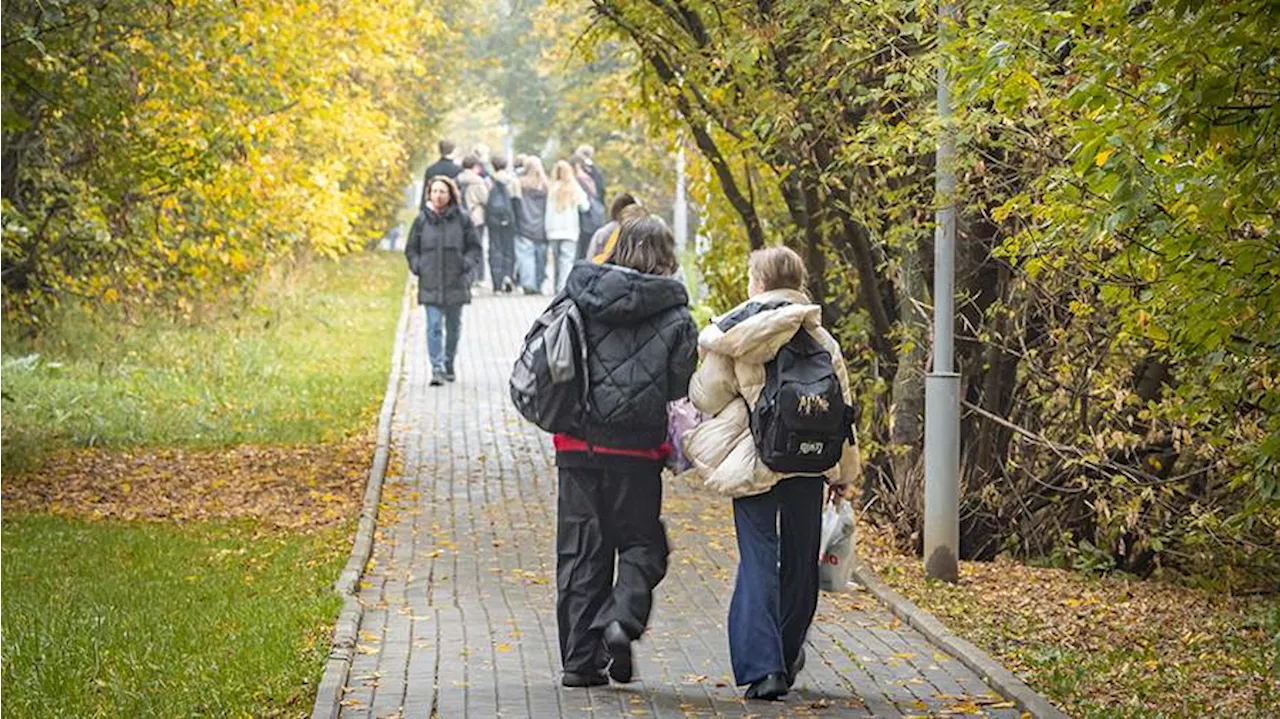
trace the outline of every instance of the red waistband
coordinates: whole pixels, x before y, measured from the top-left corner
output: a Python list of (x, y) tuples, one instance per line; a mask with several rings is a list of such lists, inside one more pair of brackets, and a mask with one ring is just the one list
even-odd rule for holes
[(553, 444), (557, 452), (593, 452), (598, 454), (633, 457), (659, 461), (663, 461), (670, 455), (672, 448), (670, 442), (664, 441), (659, 447), (643, 449), (615, 448), (596, 445), (589, 445), (583, 440), (564, 434), (554, 434), (553, 439)]

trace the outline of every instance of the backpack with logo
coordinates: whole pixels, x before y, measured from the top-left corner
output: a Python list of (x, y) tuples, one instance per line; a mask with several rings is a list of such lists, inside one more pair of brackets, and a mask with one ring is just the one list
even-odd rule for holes
[(550, 304), (526, 335), (521, 351), (514, 365), (509, 385), (513, 403), (522, 416), (547, 432), (574, 434), (580, 433), (580, 425), (587, 411), (589, 384), (587, 372), (587, 345), (583, 320), (574, 301), (561, 293)]
[(515, 220), (514, 209), (505, 183), (496, 178), (489, 194), (485, 210), (487, 224), (491, 227), (506, 227), (512, 225)]
[[(764, 464), (774, 471), (785, 473), (821, 474), (838, 464), (845, 442), (852, 437), (853, 411), (847, 404), (830, 353), (802, 326), (765, 366), (765, 384), (750, 415), (750, 424), (757, 451)], [(767, 305), (758, 309), (775, 309), (785, 303)]]

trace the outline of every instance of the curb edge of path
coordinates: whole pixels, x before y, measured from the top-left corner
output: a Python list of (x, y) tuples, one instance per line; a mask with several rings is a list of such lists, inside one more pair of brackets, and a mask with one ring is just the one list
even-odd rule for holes
[(855, 556), (851, 567), (854, 578), (901, 620), (922, 634), (977, 674), (989, 685), (1017, 704), (1018, 708), (1039, 719), (1068, 719), (1068, 716), (1002, 665), (972, 643), (952, 633), (936, 618), (891, 588), (869, 567)]
[(334, 585), (335, 592), (343, 598), (343, 604), (335, 624), (329, 655), (318, 687), (311, 717), (315, 719), (337, 719), (343, 690), (352, 662), (363, 609), (358, 598), (358, 584), (371, 553), (383, 483), (390, 457), (391, 421), (397, 402), (409, 316), (413, 313), (410, 301), (411, 277), (406, 280), (392, 353), (392, 363), (378, 421), (374, 456), (349, 560)]

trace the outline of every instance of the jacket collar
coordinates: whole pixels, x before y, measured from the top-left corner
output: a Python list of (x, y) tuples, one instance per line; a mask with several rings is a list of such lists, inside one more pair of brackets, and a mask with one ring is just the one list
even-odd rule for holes
[(458, 203), (450, 203), (442, 213), (437, 214), (429, 204), (422, 209), (422, 214), (425, 215), (426, 221), (432, 224), (438, 224), (442, 222), (450, 220), (454, 215), (459, 213), (460, 209)]
[(699, 344), (706, 349), (727, 355), (741, 361), (760, 364), (769, 361), (792, 336), (803, 327), (812, 329), (821, 325), (821, 311), (819, 306), (810, 302), (806, 295), (796, 290), (781, 289), (762, 293), (744, 302), (717, 318), (700, 333)]

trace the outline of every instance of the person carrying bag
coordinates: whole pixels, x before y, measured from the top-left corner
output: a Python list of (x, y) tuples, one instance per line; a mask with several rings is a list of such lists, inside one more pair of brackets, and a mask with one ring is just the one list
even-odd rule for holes
[(670, 276), (678, 270), (672, 234), (659, 219), (646, 217), (624, 224), (608, 263), (577, 262), (568, 274), (563, 290), (530, 332), (511, 378), (512, 399), (522, 414), (554, 434), (559, 485), (557, 509), (557, 615), (564, 687), (586, 687), (634, 680), (632, 645), (647, 630), (654, 590), (666, 575), (669, 546), (661, 519), (662, 469), (669, 452), (667, 403), (686, 396), (696, 360), (696, 328), (690, 317), (686, 287)]
[(848, 377), (838, 343), (820, 324), (821, 309), (804, 294), (806, 275), (801, 257), (786, 247), (753, 251), (748, 268), (748, 300), (705, 327), (698, 338), (702, 362), (690, 385), (690, 400), (707, 418), (687, 433), (683, 448), (707, 487), (732, 499), (740, 561), (727, 620), (731, 661), (737, 684), (747, 686), (745, 698), (774, 700), (788, 693), (804, 663), (803, 643), (817, 606), (824, 485), (827, 497), (849, 496), (862, 470), (854, 435)]

